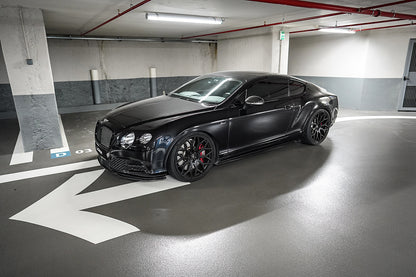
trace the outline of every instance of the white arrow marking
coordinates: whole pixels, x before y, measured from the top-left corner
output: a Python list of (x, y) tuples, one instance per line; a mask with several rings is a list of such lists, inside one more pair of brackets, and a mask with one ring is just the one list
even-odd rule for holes
[(22, 221), (39, 225), (50, 228), (76, 236), (95, 244), (134, 232), (140, 231), (137, 227), (109, 217), (90, 212), (82, 211), (89, 208), (112, 203), (137, 197), (187, 185), (188, 183), (178, 181), (168, 176), (165, 180), (146, 182), (135, 182), (101, 190), (77, 195), (91, 184), (102, 174), (104, 170), (97, 170), (84, 173), (76, 174), (60, 186), (50, 193), (24, 210), (13, 216), (9, 219)]

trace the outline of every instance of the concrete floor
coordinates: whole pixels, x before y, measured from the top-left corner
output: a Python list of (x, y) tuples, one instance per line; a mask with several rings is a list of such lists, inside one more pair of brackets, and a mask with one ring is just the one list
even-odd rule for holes
[[(416, 113), (389, 113), (388, 115), (413, 117), (407, 119), (397, 118), (346, 120), (350, 117), (387, 115), (377, 112), (340, 111), (340, 119), (330, 131), (328, 138), (321, 146), (313, 147), (294, 142), (223, 165), (215, 167), (204, 179), (189, 185), (180, 184), (177, 188), (119, 201), (102, 200), (99, 193), (108, 189), (126, 187), (130, 182), (105, 172), (76, 196), (70, 193), (43, 211), (47, 219), (71, 224), (73, 219), (68, 212), (57, 220), (51, 216), (76, 197), (80, 203), (88, 195), (100, 204), (90, 205), (85, 209), (91, 217), (86, 223), (98, 227), (97, 214), (112, 218), (140, 229), (118, 237), (95, 244), (67, 233), (10, 218), (38, 201), (78, 173), (92, 174), (101, 168), (92, 166), (78, 170), (6, 182), (7, 174), (91, 160), (96, 156), (95, 152), (76, 154), (76, 150), (93, 149), (93, 130), (96, 119), (102, 116), (103, 112), (61, 115), (71, 152), (71, 157), (51, 159), (48, 151), (35, 151), (32, 163), (9, 166), (18, 131), (17, 120), (1, 120), (0, 124), (7, 130), (0, 139), (0, 276), (416, 276)], [(143, 186), (160, 187), (159, 183), (146, 182)], [(104, 227), (99, 233), (109, 231)], [(35, 212), (30, 216), (41, 216)]]

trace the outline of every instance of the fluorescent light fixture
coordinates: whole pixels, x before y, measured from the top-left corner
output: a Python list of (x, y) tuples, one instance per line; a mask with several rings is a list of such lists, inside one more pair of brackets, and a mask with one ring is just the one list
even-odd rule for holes
[(318, 30), (321, 32), (332, 33), (349, 34), (355, 34), (355, 31), (350, 29), (341, 28), (331, 27), (322, 27)]
[(197, 16), (191, 15), (171, 14), (165, 13), (161, 13), (149, 12), (147, 13), (146, 14), (146, 19), (149, 20), (157, 21), (176, 22), (188, 23), (205, 24), (221, 24), (224, 20), (223, 18), (213, 17)]

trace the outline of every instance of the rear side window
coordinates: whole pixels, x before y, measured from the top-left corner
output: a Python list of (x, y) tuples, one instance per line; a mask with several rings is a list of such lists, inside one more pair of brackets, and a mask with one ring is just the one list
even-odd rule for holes
[(289, 96), (294, 96), (301, 95), (305, 90), (305, 85), (302, 83), (294, 80), (290, 80), (289, 83)]
[(259, 81), (252, 86), (252, 87), (248, 89), (247, 93), (247, 97), (254, 95), (261, 97), (266, 101), (271, 101), (279, 99), (285, 97), (287, 97), (289, 92), (288, 87), (288, 80), (282, 78), (276, 79), (267, 79)]

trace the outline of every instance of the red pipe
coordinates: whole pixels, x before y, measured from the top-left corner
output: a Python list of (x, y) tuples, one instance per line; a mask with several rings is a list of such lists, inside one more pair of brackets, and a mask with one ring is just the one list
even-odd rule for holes
[(84, 36), (89, 33), (103, 26), (116, 19), (133, 10), (151, 1), (152, 0), (145, 0), (137, 4), (122, 12), (106, 21), (87, 31), (81, 34), (81, 36)]
[(408, 24), (394, 25), (390, 26), (378, 27), (374, 28), (370, 28), (366, 29), (356, 30), (357, 32), (360, 31), (367, 31), (374, 30), (385, 29), (389, 28), (402, 27), (415, 25), (414, 23), (410, 23)]
[[(334, 16), (344, 14), (343, 12), (341, 13), (337, 13), (320, 16), (289, 21), (285, 22), (281, 22), (269, 24), (259, 25), (251, 27), (236, 29), (225, 31), (206, 34), (184, 37), (181, 39), (189, 39), (206, 36), (223, 34), (228, 33), (247, 30), (271, 26), (284, 24), (285, 23), (289, 23), (309, 20), (314, 19)], [(404, 0), (396, 2), (388, 3), (371, 7), (361, 8), (361, 10), (370, 10), (375, 8), (396, 5), (416, 1), (416, 0)], [(309, 29), (311, 30), (296, 31), (290, 33), (297, 33), (311, 31), (315, 31), (319, 29)], [(287, 0), (289, 1), (287, 2), (295, 2), (293, 1)], [(257, 1), (258, 2), (265, 2), (263, 1)], [(256, 0), (250, 0), (252, 1), (256, 1)], [(403, 20), (401, 19), (396, 19), (399, 20)], [(314, 3), (312, 4), (316, 4), (318, 3)], [(303, 2), (305, 1), (300, 1)]]
[[(339, 28), (343, 28), (357, 26), (365, 25), (378, 24), (392, 22), (398, 21), (402, 21), (404, 19), (394, 19), (390, 20), (386, 20), (374, 22), (359, 23), (355, 24), (341, 25), (334, 27), (327, 27), (330, 28), (335, 28), (333, 29)], [(309, 29), (297, 31), (290, 32), (290, 34), (307, 32), (316, 31), (320, 30), (318, 29), (320, 28), (316, 28), (312, 29)]]
[(307, 1), (297, 0), (251, 0), (249, 1), (268, 3), (284, 5), (299, 7), (308, 8), (327, 10), (349, 13), (361, 14), (370, 15), (376, 17), (380, 16), (387, 17), (406, 19), (412, 20), (416, 20), (416, 15), (397, 13), (390, 12), (386, 12), (375, 9), (369, 9), (363, 8), (365, 9), (336, 5), (319, 3)]
[(216, 35), (234, 32), (248, 30), (259, 28), (266, 27), (291, 23), (316, 19), (327, 17), (335, 16), (345, 14), (343, 13), (333, 13), (331, 14), (310, 17), (309, 17), (298, 19), (281, 22), (266, 24), (249, 27), (224, 31), (199, 35), (184, 37), (181, 39), (191, 39), (193, 38), (207, 36)]
[(365, 8), (363, 8), (360, 10), (374, 9), (383, 7), (396, 5), (412, 2), (416, 1), (416, 0), (405, 0), (401, 1), (390, 3), (383, 4), (369, 7)]

